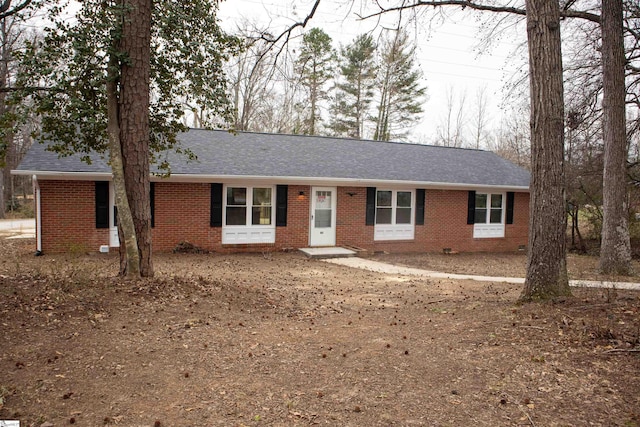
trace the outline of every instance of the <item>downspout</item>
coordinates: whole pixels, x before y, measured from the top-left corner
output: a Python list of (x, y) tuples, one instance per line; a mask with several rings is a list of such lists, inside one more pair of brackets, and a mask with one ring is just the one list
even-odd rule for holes
[(35, 256), (42, 256), (42, 227), (41, 204), (41, 194), (36, 175), (33, 175), (32, 179), (34, 191), (36, 207), (36, 251)]

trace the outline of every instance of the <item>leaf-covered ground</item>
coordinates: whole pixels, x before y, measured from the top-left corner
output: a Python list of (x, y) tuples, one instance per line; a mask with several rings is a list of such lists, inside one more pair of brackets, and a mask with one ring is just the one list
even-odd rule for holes
[[(157, 277), (134, 284), (115, 278), (117, 258), (113, 255), (32, 256), (33, 243), (3, 240), (0, 252), (0, 334), (0, 419), (19, 419), (23, 426), (274, 426), (317, 425), (340, 426), (451, 426), (474, 425), (501, 426), (640, 426), (640, 292), (575, 289), (573, 299), (549, 304), (515, 305), (521, 287), (507, 284), (421, 279), (372, 273), (310, 260), (298, 254), (221, 255), (217, 254), (165, 254), (155, 257)], [(410, 256), (393, 254), (378, 259), (399, 263), (466, 272), (474, 266), (484, 275), (493, 264), (498, 275), (524, 268), (523, 255)], [(573, 277), (595, 275), (593, 259), (579, 258)]]

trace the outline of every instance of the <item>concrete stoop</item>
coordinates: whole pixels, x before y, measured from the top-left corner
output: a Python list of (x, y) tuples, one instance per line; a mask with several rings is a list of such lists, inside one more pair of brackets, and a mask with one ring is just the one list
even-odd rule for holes
[(314, 259), (341, 258), (355, 257), (358, 253), (356, 251), (345, 248), (339, 247), (319, 247), (315, 248), (300, 248), (299, 250), (303, 253), (308, 257)]

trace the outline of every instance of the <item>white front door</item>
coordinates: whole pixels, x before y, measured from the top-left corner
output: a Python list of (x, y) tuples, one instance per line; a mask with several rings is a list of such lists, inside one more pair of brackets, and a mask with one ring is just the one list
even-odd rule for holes
[(336, 187), (312, 187), (310, 228), (310, 246), (335, 246), (336, 242)]

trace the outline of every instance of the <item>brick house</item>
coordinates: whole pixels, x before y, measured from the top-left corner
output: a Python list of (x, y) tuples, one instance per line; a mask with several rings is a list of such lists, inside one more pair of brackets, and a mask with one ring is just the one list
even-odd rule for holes
[[(526, 244), (529, 218), (529, 172), (487, 151), (398, 143), (309, 136), (199, 130), (194, 129), (178, 136), (181, 146), (192, 151), (198, 157), (194, 161), (170, 152), (159, 157), (171, 163), (171, 177), (152, 176), (151, 195), (153, 248), (157, 251), (168, 251), (184, 240), (212, 251), (254, 251), (304, 247), (349, 245), (376, 251), (441, 251), (445, 248), (461, 251), (514, 251)], [(14, 174), (34, 176), (37, 221), (37, 250), (44, 252), (79, 250), (97, 251), (103, 245), (118, 246), (117, 221), (110, 169), (102, 157), (94, 155), (89, 166), (77, 155), (61, 158), (46, 149), (46, 144), (34, 144)]]

